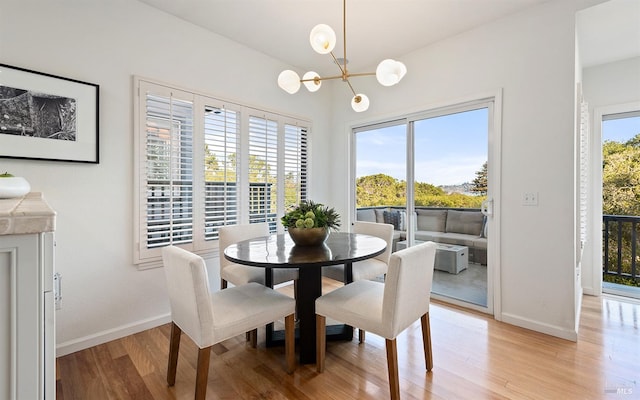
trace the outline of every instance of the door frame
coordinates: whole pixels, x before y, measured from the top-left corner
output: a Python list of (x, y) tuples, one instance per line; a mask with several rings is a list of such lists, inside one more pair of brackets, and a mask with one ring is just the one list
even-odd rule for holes
[[(469, 104), (488, 102), (493, 103), (491, 113), (493, 117), (489, 119), (488, 155), (487, 153), (488, 168), (487, 172), (488, 186), (487, 199), (492, 199), (492, 217), (487, 219), (487, 228), (492, 238), (488, 240), (487, 259), (487, 307), (477, 305), (462, 301), (435, 295), (433, 297), (461, 307), (494, 315), (495, 320), (502, 320), (501, 295), (501, 260), (500, 256), (501, 236), (501, 177), (502, 109), (503, 105), (501, 88), (490, 91), (449, 101), (441, 104), (431, 104), (417, 109), (421, 111), (410, 112), (402, 116), (391, 116), (349, 124), (349, 155), (351, 159), (350, 174), (350, 213), (351, 221), (355, 221), (356, 200), (355, 187), (355, 170), (356, 158), (355, 131), (370, 125), (384, 124), (393, 121), (404, 120), (409, 130), (409, 122), (424, 116), (449, 109), (454, 110)], [(407, 164), (411, 163), (407, 168), (407, 183), (413, 179), (413, 156), (409, 154), (413, 145), (413, 135), (407, 135)], [(408, 211), (413, 211), (413, 204), (409, 204)]]
[(587, 260), (591, 265), (584, 265), (582, 283), (583, 293), (600, 297), (603, 293), (602, 286), (603, 281), (602, 276), (603, 243), (602, 238), (602, 186), (603, 182), (602, 173), (602, 126), (603, 116), (631, 112), (640, 110), (640, 102), (630, 102), (621, 104), (594, 107), (591, 134), (591, 144), (590, 148), (592, 161), (590, 166), (591, 178), (590, 202), (592, 206), (589, 214), (587, 238), (589, 243), (585, 246), (589, 251), (590, 256)]

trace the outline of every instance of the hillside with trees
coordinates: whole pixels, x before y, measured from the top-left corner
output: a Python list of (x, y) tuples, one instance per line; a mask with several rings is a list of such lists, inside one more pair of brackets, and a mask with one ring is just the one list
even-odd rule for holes
[[(425, 182), (415, 182), (415, 206), (454, 208), (480, 208), (481, 203), (486, 199), (487, 189), (487, 163), (485, 162), (480, 170), (476, 172), (476, 177), (471, 184), (471, 192), (478, 193), (473, 195), (462, 193), (448, 193), (442, 188)], [(375, 174), (361, 177), (356, 180), (356, 191), (357, 207), (390, 206), (406, 206), (406, 181), (397, 179), (385, 174)]]

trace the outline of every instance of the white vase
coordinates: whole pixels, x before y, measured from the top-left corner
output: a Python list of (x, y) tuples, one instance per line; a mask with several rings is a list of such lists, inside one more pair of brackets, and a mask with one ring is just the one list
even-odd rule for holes
[(30, 185), (27, 180), (21, 177), (0, 177), (0, 199), (12, 198), (21, 197), (29, 193), (30, 189)]

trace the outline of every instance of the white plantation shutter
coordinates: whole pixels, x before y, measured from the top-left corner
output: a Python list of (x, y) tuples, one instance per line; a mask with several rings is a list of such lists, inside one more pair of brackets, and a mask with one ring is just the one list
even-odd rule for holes
[(302, 201), (307, 200), (307, 128), (295, 125), (284, 124), (284, 184), (285, 188), (284, 201), (284, 212), (294, 207)]
[(134, 250), (134, 263), (144, 267), (160, 265), (162, 246), (174, 244), (203, 255), (217, 250), (218, 231), (221, 226), (269, 221), (272, 233), (278, 229), (278, 219), (285, 207), (307, 198), (307, 140), (308, 122), (276, 114), (267, 114), (262, 111), (136, 78), (134, 107), (135, 131), (135, 191), (134, 228), (136, 240)]
[(205, 152), (204, 156), (205, 180), (205, 191), (204, 195), (205, 211), (204, 215), (205, 221), (205, 240), (218, 239), (218, 228), (227, 225), (233, 225), (239, 223), (238, 194), (238, 174), (239, 126), (239, 112), (223, 107), (206, 106), (204, 117), (204, 130)]
[(590, 163), (589, 156), (589, 140), (590, 136), (589, 113), (588, 103), (582, 101), (580, 104), (580, 139), (579, 148), (580, 152), (579, 159), (580, 166), (579, 171), (579, 218), (580, 240), (581, 248), (583, 247), (587, 236), (587, 213), (588, 187), (588, 168)]
[(271, 232), (276, 230), (278, 186), (277, 188), (278, 142), (278, 121), (261, 117), (249, 116), (249, 165), (248, 169), (249, 179), (249, 219), (250, 223), (269, 222)]
[(162, 91), (152, 90), (145, 86), (141, 94), (144, 110), (144, 167), (139, 178), (141, 182), (141, 205), (143, 212), (142, 236), (140, 242), (140, 250), (144, 255), (148, 250), (171, 244), (179, 244), (190, 243), (193, 238), (193, 104), (191, 95), (174, 91)]

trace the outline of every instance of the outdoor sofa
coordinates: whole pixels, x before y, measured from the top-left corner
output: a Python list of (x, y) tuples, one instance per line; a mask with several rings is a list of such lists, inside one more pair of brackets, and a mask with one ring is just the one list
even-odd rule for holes
[[(469, 262), (487, 265), (487, 244), (486, 219), (478, 209), (454, 209), (436, 208), (416, 209), (414, 214), (415, 240), (420, 241), (431, 241), (442, 243), (465, 246), (469, 248)], [(405, 211), (388, 207), (380, 208), (361, 208), (357, 210), (356, 220), (362, 221), (394, 224), (394, 232), (393, 251), (397, 250), (397, 243), (406, 239), (406, 232), (407, 220)]]

